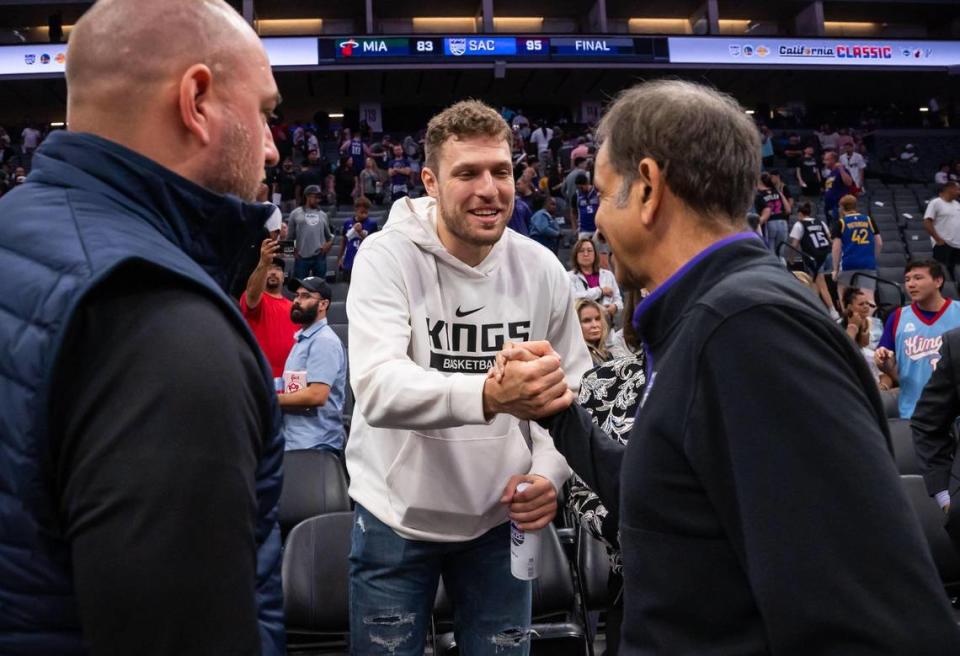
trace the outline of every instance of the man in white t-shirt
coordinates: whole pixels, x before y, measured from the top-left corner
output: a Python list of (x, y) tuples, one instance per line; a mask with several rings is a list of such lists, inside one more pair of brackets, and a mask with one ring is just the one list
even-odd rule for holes
[(530, 141), (536, 145), (538, 157), (542, 162), (545, 158), (544, 155), (549, 149), (549, 143), (553, 136), (553, 130), (545, 125), (538, 125), (531, 134)]
[(854, 145), (851, 141), (844, 144), (844, 151), (839, 158), (842, 165), (846, 168), (853, 180), (856, 187), (862, 190), (864, 182), (864, 171), (866, 167), (866, 162), (862, 155), (854, 151)]
[(943, 264), (949, 276), (953, 276), (954, 265), (960, 264), (960, 202), (956, 199), (960, 198), (960, 183), (951, 180), (941, 188), (939, 196), (928, 203), (924, 216), (924, 226), (930, 235), (934, 243), (933, 255), (935, 259)]
[(25, 154), (32, 154), (40, 144), (41, 138), (41, 132), (32, 126), (25, 127), (21, 134), (22, 140), (22, 152)]

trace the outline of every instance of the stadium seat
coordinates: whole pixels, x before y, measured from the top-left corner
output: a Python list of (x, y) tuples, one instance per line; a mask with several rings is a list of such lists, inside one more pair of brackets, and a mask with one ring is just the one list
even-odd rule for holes
[(905, 259), (903, 255), (899, 253), (881, 253), (877, 259), (877, 264), (879, 268), (890, 267), (905, 267)]
[(883, 240), (881, 253), (894, 253), (905, 254), (906, 250), (903, 241)]
[(349, 633), (349, 561), (353, 512), (337, 512), (308, 519), (296, 525), (289, 535), (284, 549), (281, 572), (287, 632), (288, 650), (292, 653), (298, 651), (310, 653), (346, 653)]
[(327, 255), (327, 267), (326, 280), (331, 283), (336, 281), (339, 273), (338, 266), (338, 255)]
[[(532, 656), (583, 656), (587, 647), (585, 630), (578, 623), (565, 620), (575, 608), (576, 598), (569, 564), (554, 528), (551, 523), (541, 531), (540, 576), (532, 582), (532, 619), (530, 641)], [(435, 605), (435, 615), (439, 622), (449, 622), (453, 615), (453, 609), (441, 582)], [(453, 632), (448, 632), (437, 637), (433, 651), (437, 656), (459, 654)]]
[(898, 404), (899, 396), (899, 388), (895, 388), (891, 390), (881, 390), (880, 394), (883, 402), (885, 414), (889, 420), (898, 419), (899, 417), (899, 408)]
[[(900, 284), (901, 284), (904, 278), (904, 272), (905, 268), (902, 256), (897, 256), (902, 258), (899, 266), (885, 266), (881, 264), (878, 270), (878, 277)], [(886, 254), (881, 254), (882, 256)]]
[(344, 282), (337, 282), (331, 285), (332, 295), (332, 301), (336, 302), (339, 301), (345, 301), (349, 290), (349, 284)]
[(348, 326), (344, 323), (340, 324), (330, 323), (330, 326), (337, 335), (341, 340), (345, 348), (349, 348), (348, 337)]
[(947, 280), (949, 281), (944, 282), (943, 286), (941, 290), (941, 294), (945, 297), (953, 299), (958, 299), (958, 292), (956, 284), (954, 282)]
[(901, 483), (916, 513), (941, 580), (951, 594), (955, 595), (960, 588), (960, 556), (943, 527), (944, 521), (944, 514), (935, 500), (928, 495), (923, 478), (918, 475), (901, 475)]
[(329, 451), (317, 449), (289, 450), (283, 456), (284, 481), (279, 503), (279, 521), (282, 535), (287, 536), (296, 525), (306, 519), (324, 514), (350, 510), (350, 501), (347, 491), (346, 476), (343, 463), (337, 455)]
[(909, 475), (920, 474), (919, 462), (916, 456), (910, 421), (906, 419), (890, 419), (888, 423), (892, 441), (897, 468), (901, 475)]
[(332, 301), (327, 311), (327, 319), (330, 324), (345, 324), (348, 322), (346, 308), (344, 301)]

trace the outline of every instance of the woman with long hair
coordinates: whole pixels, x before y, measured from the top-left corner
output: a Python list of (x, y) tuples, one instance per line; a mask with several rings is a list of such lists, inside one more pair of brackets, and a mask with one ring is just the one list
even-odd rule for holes
[(577, 299), (575, 308), (580, 324), (584, 340), (587, 346), (594, 364), (597, 365), (612, 359), (606, 343), (608, 332), (608, 326), (604, 316), (603, 308), (593, 300), (585, 299)]
[(589, 238), (577, 239), (571, 253), (571, 268), (568, 272), (574, 297), (578, 299), (587, 299), (597, 302), (603, 310), (606, 319), (611, 322), (623, 308), (623, 300), (613, 272), (608, 269), (601, 268), (596, 244)]

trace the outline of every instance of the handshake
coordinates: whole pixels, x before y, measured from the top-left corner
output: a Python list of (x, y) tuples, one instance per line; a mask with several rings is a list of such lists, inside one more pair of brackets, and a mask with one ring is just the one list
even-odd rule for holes
[(517, 343), (506, 343), (501, 351), (497, 354), (495, 363), (488, 372), (483, 391), (483, 408), (485, 417), (489, 420), (496, 414), (509, 414), (523, 420), (537, 419), (553, 415), (569, 407), (574, 400), (574, 395), (567, 385), (560, 358), (547, 340)]

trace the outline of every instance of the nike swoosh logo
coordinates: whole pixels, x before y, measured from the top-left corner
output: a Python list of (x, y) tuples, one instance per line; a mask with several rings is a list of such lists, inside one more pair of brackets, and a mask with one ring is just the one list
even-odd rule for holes
[(467, 311), (461, 311), (459, 305), (455, 312), (456, 316), (460, 318), (465, 317), (482, 310), (486, 306), (481, 306), (475, 309)]

